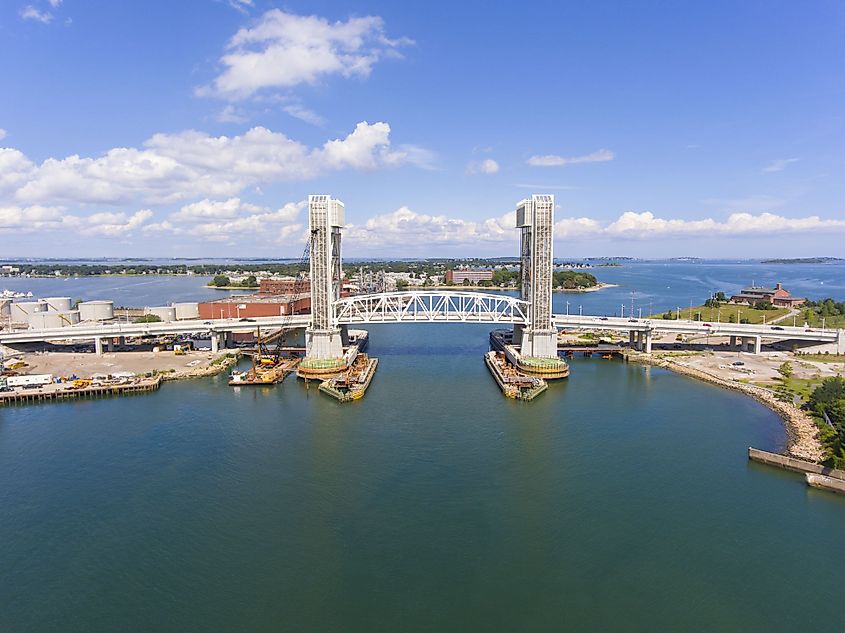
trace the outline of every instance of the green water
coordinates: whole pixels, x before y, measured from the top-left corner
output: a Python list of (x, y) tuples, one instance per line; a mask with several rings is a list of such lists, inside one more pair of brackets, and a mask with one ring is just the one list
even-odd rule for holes
[(229, 389), (222, 377), (165, 385), (153, 395), (0, 409), (0, 631), (771, 631), (791, 631), (840, 626), (845, 554), (845, 498), (806, 488), (800, 477), (747, 463), (746, 447), (778, 448), (785, 440), (778, 418), (750, 399), (658, 369), (596, 359), (575, 359), (571, 376), (529, 404), (503, 399), (483, 364), (487, 328), (461, 325), (371, 327), (371, 352), (382, 362), (365, 400), (343, 405), (290, 379), (277, 388)]

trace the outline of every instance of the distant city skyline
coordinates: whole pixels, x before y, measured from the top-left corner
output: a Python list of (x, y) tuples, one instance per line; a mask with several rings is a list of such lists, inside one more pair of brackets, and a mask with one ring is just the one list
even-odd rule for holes
[(831, 1), (773, 6), (719, 1), (699, 6), (624, 2), (533, 4), (518, 7), (437, 3), (422, 4), (209, 0), (188, 4), (163, 2), (90, 4), (64, 0), (25, 0), (0, 7), (0, 66), (5, 99), (0, 100), (0, 257), (298, 257), (306, 240), (308, 194), (328, 193), (346, 203), (345, 258), (513, 256), (518, 253), (515, 204), (532, 193), (555, 194), (555, 256), (561, 259), (593, 256), (745, 258), (839, 255), (845, 234), (845, 67), (845, 5)]

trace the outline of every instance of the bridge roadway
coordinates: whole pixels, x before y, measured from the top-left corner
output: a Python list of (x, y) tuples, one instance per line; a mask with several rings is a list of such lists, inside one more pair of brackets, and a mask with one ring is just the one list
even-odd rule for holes
[[(253, 332), (257, 329), (304, 328), (309, 324), (310, 314), (288, 316), (258, 317), (249, 320), (239, 319), (187, 320), (171, 322), (139, 323), (106, 323), (84, 324), (60, 328), (0, 331), (0, 343), (9, 344), (58, 340), (94, 340), (100, 352), (102, 340), (130, 336), (135, 337), (210, 332), (215, 350), (221, 334)], [(650, 339), (654, 333), (695, 335), (727, 336), (753, 340), (758, 351), (761, 338), (781, 340), (785, 339), (826, 343), (839, 343), (840, 351), (845, 351), (845, 331), (785, 326), (701, 322), (684, 320), (640, 319), (634, 320), (616, 317), (565, 315), (552, 315), (555, 328), (588, 331), (607, 330), (631, 333), (631, 341), (636, 332), (640, 338), (640, 345), (650, 350)], [(451, 322), (501, 324), (522, 322), (521, 315), (509, 319), (499, 311), (492, 313), (474, 312), (468, 315), (428, 310), (424, 312), (406, 312), (401, 314), (391, 311), (382, 314), (372, 313), (363, 318), (361, 314), (349, 315), (348, 324), (387, 323)]]

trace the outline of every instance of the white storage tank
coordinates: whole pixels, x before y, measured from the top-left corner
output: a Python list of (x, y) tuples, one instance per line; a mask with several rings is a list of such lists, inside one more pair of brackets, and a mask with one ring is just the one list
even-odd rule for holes
[(159, 307), (145, 307), (144, 312), (145, 315), (154, 315), (159, 317), (162, 322), (170, 322), (176, 320), (176, 308), (172, 306), (161, 306)]
[(198, 319), (199, 317), (198, 302), (184, 302), (182, 303), (174, 303), (173, 307), (175, 310), (175, 315), (177, 320), (192, 319)]
[(28, 323), (32, 329), (48, 329), (65, 327), (75, 325), (79, 323), (79, 314), (77, 310), (62, 312), (52, 312), (48, 311), (30, 314), (28, 318)]
[(11, 304), (11, 316), (14, 321), (19, 322), (28, 322), (28, 318), (30, 314), (41, 312), (45, 312), (47, 309), (47, 304), (42, 301), (28, 301), (24, 302), (16, 302)]
[(41, 300), (47, 304), (47, 311), (58, 312), (66, 312), (71, 310), (71, 297), (50, 297), (41, 299)]
[(80, 321), (90, 321), (109, 320), (114, 318), (114, 310), (113, 301), (103, 300), (93, 300), (93, 301), (79, 302), (78, 306)]

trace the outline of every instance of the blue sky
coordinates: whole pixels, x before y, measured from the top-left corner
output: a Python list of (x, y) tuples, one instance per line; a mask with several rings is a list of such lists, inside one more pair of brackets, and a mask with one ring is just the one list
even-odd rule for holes
[(554, 193), (557, 200), (556, 255), (700, 256), (841, 255), (845, 228), (845, 3), (829, 1), (787, 2), (394, 3), (268, 2), (261, 0), (192, 0), (188, 2), (83, 2), (79, 0), (3, 0), (0, 17), (0, 256), (296, 256), (304, 243), (304, 201), (309, 193), (331, 193), (347, 204), (345, 251), (350, 256), (509, 255), (517, 251), (512, 212), (518, 200), (532, 193)]

